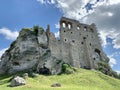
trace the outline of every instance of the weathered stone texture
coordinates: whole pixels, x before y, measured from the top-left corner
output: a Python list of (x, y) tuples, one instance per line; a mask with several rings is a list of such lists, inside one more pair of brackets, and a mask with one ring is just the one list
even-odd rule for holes
[(69, 18), (62, 17), (60, 21), (60, 36), (59, 45), (57, 39), (56, 41), (52, 41), (51, 37), (49, 41), (49, 46), (51, 50), (52, 56), (54, 56), (59, 59), (60, 59), (74, 67), (80, 68), (78, 67), (93, 69), (97, 68), (98, 65), (96, 64), (100, 61), (103, 61), (107, 63), (108, 63), (109, 60), (105, 53), (103, 52), (98, 35), (95, 24), (88, 25), (80, 23), (78, 21), (71, 19), (67, 19)]
[(13, 42), (8, 50), (2, 55), (0, 65), (0, 74), (7, 73), (15, 73), (19, 71), (32, 70), (34, 69), (35, 70), (40, 73), (43, 72), (43, 73), (50, 72), (50, 74), (57, 74), (61, 72), (61, 67), (62, 63), (67, 63), (72, 66), (74, 67), (81, 68), (94, 69), (98, 67), (98, 62), (101, 61), (108, 63), (109, 60), (104, 52), (103, 52), (98, 35), (95, 24), (88, 25), (80, 23), (78, 21), (62, 17), (60, 21), (60, 40), (56, 39), (54, 33), (50, 32), (50, 28), (49, 24), (45, 33), (43, 29), (44, 28), (39, 27), (27, 28), (22, 29), (22, 30), (19, 34), (18, 39)]

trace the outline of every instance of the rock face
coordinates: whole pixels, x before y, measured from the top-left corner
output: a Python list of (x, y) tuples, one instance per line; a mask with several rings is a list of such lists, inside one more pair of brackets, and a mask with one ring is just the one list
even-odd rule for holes
[(10, 47), (3, 55), (1, 59), (2, 60), (0, 64), (0, 74), (7, 73), (13, 74), (19, 71), (31, 70), (29, 71), (36, 70), (38, 71), (36, 72), (47, 74), (47, 72), (41, 72), (46, 70), (43, 69), (46, 69), (50, 72), (48, 73), (55, 74), (60, 73), (60, 65), (61, 64), (57, 65), (57, 60), (56, 58), (51, 56), (51, 52), (49, 48), (48, 47), (48, 42), (46, 34), (46, 32), (44, 32), (43, 28), (37, 27), (37, 26), (30, 29), (26, 28), (25, 28), (20, 32), (18, 37), (16, 41), (13, 42)]
[(98, 32), (97, 34), (96, 28), (94, 24), (88, 25), (79, 23), (78, 21), (62, 17), (60, 21), (60, 40), (56, 39), (54, 33), (51, 33), (50, 31), (50, 27), (47, 28), (46, 33), (43, 29), (43, 28), (36, 26), (32, 28), (25, 28), (21, 30), (17, 39), (13, 42), (8, 50), (2, 55), (0, 65), (0, 74), (8, 73), (12, 74), (17, 72), (20, 71), (36, 71), (41, 74), (57, 74), (61, 72), (61, 67), (62, 63), (66, 63), (74, 67), (80, 68), (95, 69), (98, 67), (98, 63), (101, 62), (103, 62), (108, 63), (109, 61), (108, 57), (106, 55), (103, 51), (98, 37)]
[(12, 80), (10, 84), (11, 87), (19, 86), (27, 84), (26, 83), (26, 81), (22, 78), (18, 76), (13, 79)]

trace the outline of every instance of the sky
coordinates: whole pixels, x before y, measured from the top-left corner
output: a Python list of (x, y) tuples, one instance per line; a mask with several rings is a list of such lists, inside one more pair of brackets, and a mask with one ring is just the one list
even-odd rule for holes
[(54, 32), (56, 36), (57, 38), (59, 34), (59, 21), (62, 16), (78, 20), (80, 23), (84, 23), (88, 24), (95, 23), (100, 37), (102, 46), (104, 51), (110, 59), (110, 65), (114, 71), (120, 72), (120, 16), (120, 0), (0, 0), (0, 57), (9, 47), (11, 43), (12, 42), (16, 39), (19, 34), (19, 31), (23, 28), (25, 27), (30, 28), (36, 25), (42, 26), (45, 30), (46, 29), (48, 24), (50, 24), (51, 32)]

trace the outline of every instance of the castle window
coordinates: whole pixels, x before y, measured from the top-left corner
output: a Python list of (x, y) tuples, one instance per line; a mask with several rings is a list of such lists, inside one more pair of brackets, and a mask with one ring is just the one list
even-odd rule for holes
[(68, 29), (71, 29), (71, 24), (68, 24)]
[(84, 31), (87, 31), (87, 27), (84, 27)]
[(83, 37), (84, 41), (86, 38), (87, 37)]
[(68, 41), (66, 39), (63, 40)]
[(75, 43), (75, 40), (72, 40), (73, 43)]
[(84, 44), (84, 42), (81, 42), (81, 44)]
[(91, 42), (90, 45), (91, 47)]
[(80, 28), (81, 27), (77, 26), (77, 30), (80, 30)]
[(66, 24), (63, 22), (62, 24), (63, 28), (66, 28)]
[(65, 30), (64, 31), (65, 33)]
[(72, 31), (71, 34), (73, 33)]
[(97, 60), (95, 58), (92, 59)]
[(93, 29), (90, 29), (91, 32), (94, 32)]
[(95, 52), (99, 54), (97, 55), (100, 55), (100, 50), (99, 49), (95, 49)]

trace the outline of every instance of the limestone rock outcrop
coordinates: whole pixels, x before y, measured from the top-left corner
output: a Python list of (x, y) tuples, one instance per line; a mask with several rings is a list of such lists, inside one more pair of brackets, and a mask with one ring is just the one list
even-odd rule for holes
[[(44, 32), (43, 28), (36, 26), (32, 28), (23, 28), (20, 32), (18, 38), (13, 42), (8, 50), (2, 55), (0, 65), (0, 74), (8, 73), (12, 74), (17, 72), (20, 71), (36, 70), (37, 72), (41, 73), (40, 69), (41, 70), (44, 71), (44, 69), (47, 68), (50, 73), (53, 74), (60, 73), (60, 63), (58, 66), (57, 61), (57, 59), (51, 56), (51, 52), (49, 48), (48, 47), (48, 42), (46, 32)], [(46, 72), (42, 72), (45, 74)], [(44, 68), (42, 67), (46, 67)]]

